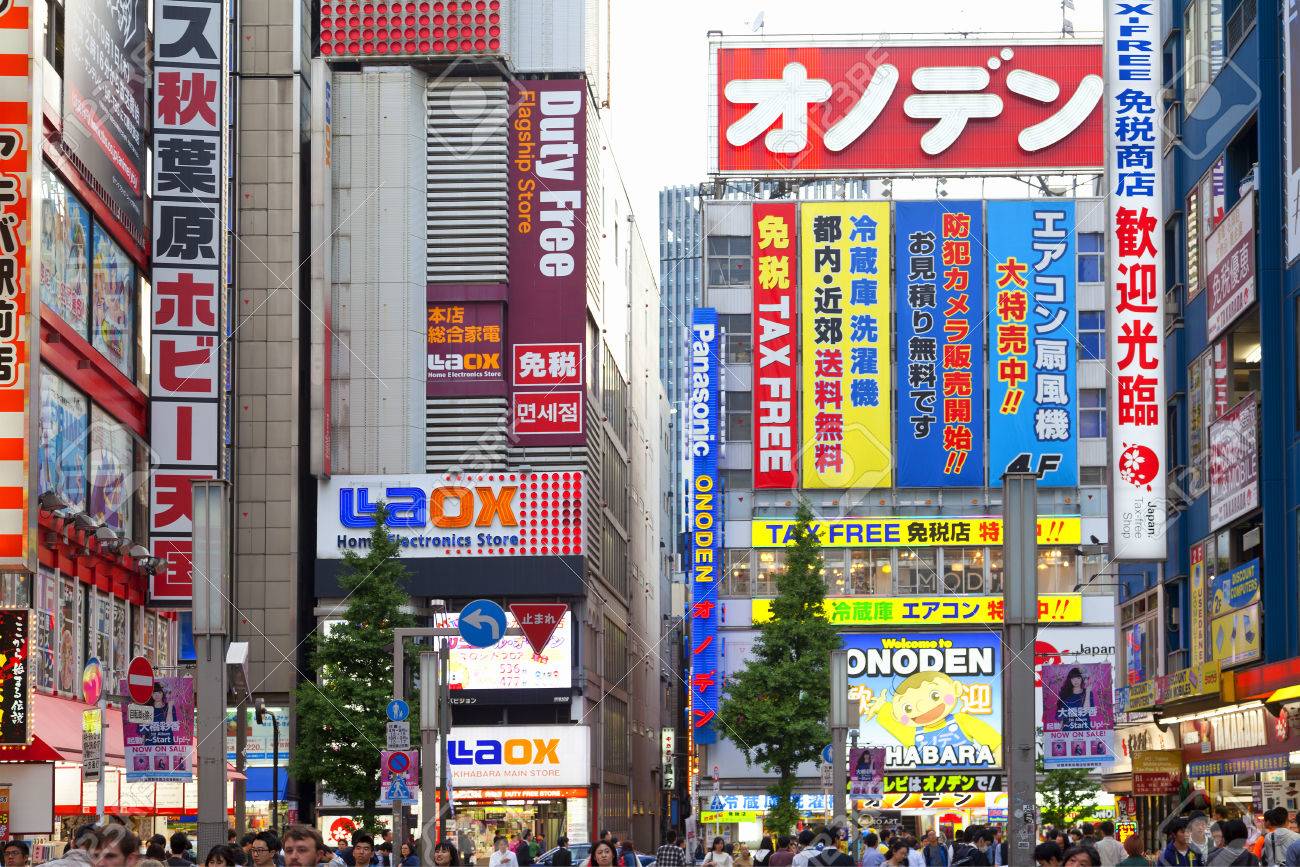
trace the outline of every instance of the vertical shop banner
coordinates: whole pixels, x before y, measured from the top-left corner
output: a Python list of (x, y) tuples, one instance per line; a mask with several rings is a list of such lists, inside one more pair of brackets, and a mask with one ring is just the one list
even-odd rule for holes
[(1165, 213), (1160, 172), (1162, 99), (1161, 4), (1106, 0), (1104, 18), (1105, 37), (1108, 236), (1108, 284), (1109, 398), (1112, 546), (1116, 560), (1160, 560), (1166, 558), (1166, 467), (1164, 265)]
[[(510, 344), (556, 344), (584, 346), (586, 338), (587, 224), (587, 92), (582, 80), (516, 80), (510, 84), (509, 163), (509, 299), (507, 307), (507, 330)], [(519, 446), (580, 446), (585, 444), (583, 372), (587, 364), (586, 352), (577, 353), (576, 384), (562, 387), (535, 383), (515, 372), (512, 384), (512, 432)], [(599, 353), (599, 346), (589, 346), (585, 351)]]
[(850, 718), (856, 709), (861, 743), (885, 747), (885, 766), (892, 771), (906, 770), (941, 771), (996, 768), (1001, 766), (1002, 724), (1002, 680), (1000, 632), (985, 630), (946, 633), (896, 632), (844, 634), (841, 639), (848, 652)]
[(32, 733), (31, 707), (33, 660), (32, 612), (25, 608), (2, 608), (0, 612), (0, 746), (23, 746), (31, 743)]
[(688, 443), (692, 460), (690, 507), (691, 559), (690, 644), (691, 648), (690, 713), (694, 741), (699, 744), (715, 744), (718, 735), (714, 721), (720, 701), (718, 584), (722, 575), (724, 500), (718, 464), (721, 443), (720, 428), (721, 345), (716, 310), (712, 308), (697, 308), (693, 311), (690, 353), (690, 386), (688, 406)]
[(1210, 461), (1210, 529), (1215, 530), (1258, 507), (1260, 501), (1258, 435), (1259, 426), (1257, 397), (1249, 395), (1210, 426), (1209, 435)]
[(1199, 543), (1192, 546), (1189, 553), (1189, 584), (1191, 625), (1190, 646), (1190, 668), (1198, 670), (1207, 661), (1206, 648), (1207, 621), (1205, 559), (1205, 543)]
[(1112, 668), (1110, 663), (1045, 664), (1041, 667), (1043, 747), (1044, 763), (1048, 769), (1094, 767), (1114, 762), (1113, 746), (1115, 725), (1113, 697)]
[[(121, 706), (127, 782), (191, 781), (192, 777), (191, 756), (195, 745), (194, 732), (195, 693), (193, 677), (155, 677), (150, 703), (143, 705), (125, 703)], [(124, 678), (120, 683), (121, 694), (128, 694), (127, 682)]]
[(1177, 793), (1182, 782), (1184, 769), (1182, 752), (1178, 748), (1167, 750), (1139, 750), (1132, 754), (1133, 795), (1137, 796), (1158, 795), (1172, 795)]
[(897, 425), (898, 487), (982, 486), (984, 482), (985, 403), (983, 338), (984, 332), (984, 268), (983, 205), (980, 201), (898, 202), (895, 206), (896, 293), (898, 358), (896, 373), (899, 410)]
[(1207, 277), (1207, 339), (1214, 340), (1256, 300), (1255, 231), (1255, 193), (1251, 191), (1241, 198), (1226, 215), (1205, 242)]
[(801, 205), (801, 261), (800, 265), (802, 381), (802, 475), (804, 488), (885, 488), (893, 486), (891, 341), (890, 206), (888, 202), (818, 202)]
[(1283, 72), (1285, 77), (1284, 90), (1285, 97), (1284, 150), (1286, 184), (1284, 205), (1286, 234), (1286, 262), (1290, 262), (1300, 255), (1300, 132), (1295, 125), (1300, 122), (1300, 11), (1296, 0), (1283, 0), (1284, 57)]
[(167, 562), (151, 579), (151, 601), (182, 604), (191, 600), (192, 504), (190, 484), (193, 479), (220, 476), (222, 442), (221, 403), (225, 387), (222, 359), (223, 321), (222, 286), (226, 241), (223, 195), (227, 179), (222, 152), (225, 126), (224, 9), (220, 0), (154, 0), (155, 52), (153, 123), (153, 280), (151, 406), (152, 447), (157, 454), (150, 485), (149, 527), (153, 553)]
[(872, 747), (870, 748), (854, 748), (850, 750), (849, 760), (850, 797), (878, 797), (884, 794), (885, 749)]
[(1210, 625), (1210, 658), (1224, 668), (1258, 660), (1261, 654), (1261, 560), (1254, 559), (1223, 574), (1211, 577), (1208, 585)]
[(146, 0), (71, 0), (66, 4), (65, 47), (63, 59), (64, 143), (68, 151), (81, 163), (100, 193), (132, 236), (143, 242), (146, 157), (146, 89), (148, 32)]
[(989, 370), (989, 487), (1001, 488), (1004, 473), (1034, 471), (1043, 487), (1074, 487), (1077, 483), (1076, 315), (1075, 308), (1077, 266), (1075, 204), (1067, 200), (988, 201), (987, 205), (988, 238)]
[(34, 207), (33, 177), (40, 163), (40, 106), (30, 73), (35, 28), (40, 20), (31, 0), (17, 0), (0, 7), (0, 52), (10, 60), (0, 74), (7, 95), (0, 121), (0, 171), (5, 195), (0, 202), (0, 219), (6, 227), (5, 242), (0, 248), (0, 267), (7, 276), (0, 286), (0, 393), (0, 442), (8, 457), (0, 465), (0, 569), (36, 571), (36, 502), (39, 491), (33, 490), (32, 442), (37, 380), (39, 298), (33, 289), (39, 266), (31, 239)]
[(500, 302), (438, 302), (429, 300), (426, 313), (427, 368), (426, 373), (426, 395), (430, 397), (496, 395), (505, 395), (504, 312)]
[(794, 203), (755, 203), (752, 208), (753, 329), (755, 349), (753, 364), (754, 422), (753, 484), (755, 489), (794, 489), (798, 487), (797, 378), (798, 338), (797, 325), (798, 289), (796, 207)]

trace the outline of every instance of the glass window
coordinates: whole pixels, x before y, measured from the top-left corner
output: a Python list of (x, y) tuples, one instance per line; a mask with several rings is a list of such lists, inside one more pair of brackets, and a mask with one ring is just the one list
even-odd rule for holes
[(823, 564), (822, 575), (829, 593), (836, 595), (844, 595), (843, 589), (846, 585), (845, 555), (846, 551), (842, 549), (822, 549)]
[(1082, 360), (1104, 360), (1106, 356), (1106, 324), (1104, 311), (1078, 311), (1078, 358)]
[(748, 550), (734, 549), (726, 549), (724, 554), (726, 572), (722, 589), (722, 595), (748, 597), (753, 595), (751, 583), (751, 574)]
[(742, 364), (749, 364), (752, 359), (752, 320), (749, 315), (741, 314), (719, 314), (719, 324), (725, 331), (725, 359), (727, 363)]
[(613, 773), (626, 774), (630, 772), (627, 703), (607, 694), (603, 699), (605, 714), (603, 735), (604, 741), (604, 766)]
[(0, 573), (0, 605), (11, 607), (26, 608), (31, 608), (31, 593), (29, 577), (26, 573), (15, 573)]
[(1131, 685), (1155, 677), (1157, 673), (1156, 662), (1156, 653), (1155, 618), (1147, 618), (1124, 629), (1124, 648), (1125, 668), (1127, 683)]
[(724, 483), (724, 490), (728, 492), (739, 490), (745, 490), (750, 489), (752, 485), (751, 476), (751, 471), (747, 469), (729, 469), (721, 471)]
[(106, 675), (109, 683), (118, 683), (121, 678), (125, 676), (128, 663), (129, 634), (129, 610), (126, 601), (119, 598), (113, 598), (113, 650), (110, 663), (106, 665)]
[(778, 575), (785, 563), (787, 553), (783, 550), (759, 550), (758, 555), (758, 568), (757, 579), (754, 592), (755, 596), (775, 596)]
[(604, 676), (607, 681), (618, 683), (627, 674), (628, 666), (628, 648), (626, 631), (607, 617), (605, 621), (606, 632), (604, 650)]
[(1078, 580), (1075, 567), (1075, 554), (1073, 550), (1061, 548), (1040, 548), (1038, 554), (1038, 590), (1039, 594), (1058, 593), (1072, 593)]
[(942, 592), (946, 594), (975, 594), (987, 592), (987, 583), (985, 577), (985, 549), (981, 547), (943, 547), (944, 571)]
[(893, 567), (891, 561), (891, 550), (881, 548), (852, 549), (850, 554), (848, 595), (889, 595), (892, 590)]
[(1201, 291), (1200, 276), (1200, 249), (1201, 245), (1199, 211), (1198, 188), (1192, 187), (1186, 198), (1186, 212), (1188, 218), (1185, 224), (1187, 281), (1186, 296), (1189, 302)]
[(91, 611), (90, 615), (91, 631), (89, 636), (90, 646), (90, 654), (97, 658), (104, 668), (106, 675), (111, 669), (113, 660), (112, 607), (111, 597), (102, 591), (90, 590)]
[(748, 286), (750, 282), (750, 239), (746, 236), (709, 236), (707, 240), (706, 252), (708, 280), (709, 286)]
[[(93, 237), (92, 280), (94, 303), (92, 345), (128, 378), (133, 378), (135, 354), (134, 305), (136, 274), (134, 266), (123, 250), (112, 241), (108, 234), (99, 224), (95, 222)], [(209, 308), (215, 316), (215, 309)]]
[(732, 392), (728, 391), (726, 395), (727, 423), (727, 442), (734, 442), (750, 441), (752, 437), (752, 392)]
[(91, 219), (88, 211), (56, 176), (51, 168), (43, 165), (41, 178), (42, 214), (40, 265), (41, 300), (82, 337), (86, 337), (89, 329), (90, 286), (89, 254), (91, 229)]
[(36, 640), (37, 650), (35, 684), (38, 689), (52, 692), (55, 688), (55, 656), (56, 638), (58, 634), (57, 617), (58, 606), (57, 599), (57, 574), (41, 565), (36, 577), (35, 605), (36, 611)]
[(936, 594), (940, 591), (934, 549), (900, 549), (898, 553), (897, 581), (896, 586), (898, 594)]
[(1101, 438), (1106, 436), (1107, 425), (1106, 420), (1106, 394), (1104, 389), (1080, 389), (1079, 394), (1079, 411), (1080, 434), (1083, 437)]
[(42, 365), (40, 389), (40, 431), (38, 454), (39, 492), (54, 491), (78, 509), (85, 509), (87, 501), (87, 465), (89, 413), (87, 399), (68, 383)]
[(989, 570), (989, 592), (995, 594), (1002, 594), (1004, 585), (1003, 550), (1001, 546), (995, 546), (988, 549)]
[(1080, 466), (1080, 482), (1081, 486), (1103, 486), (1107, 484), (1107, 467), (1103, 466)]
[(1079, 282), (1102, 282), (1104, 266), (1104, 237), (1102, 232), (1086, 232), (1077, 234), (1077, 278)]

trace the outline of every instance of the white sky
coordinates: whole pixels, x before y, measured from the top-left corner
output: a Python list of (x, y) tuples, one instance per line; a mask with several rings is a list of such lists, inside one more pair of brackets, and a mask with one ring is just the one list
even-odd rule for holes
[[(1062, 0), (813, 0), (610, 0), (613, 9), (611, 22), (612, 92), (607, 124), (612, 129), (615, 152), (652, 260), (657, 264), (657, 194), (662, 187), (706, 180), (707, 72), (707, 32), (712, 29), (728, 34), (749, 35), (756, 14), (763, 12), (765, 35), (893, 33), (1012, 33), (1024, 36), (1060, 35)], [(1101, 0), (1073, 0), (1072, 17), (1077, 35), (1100, 34)]]

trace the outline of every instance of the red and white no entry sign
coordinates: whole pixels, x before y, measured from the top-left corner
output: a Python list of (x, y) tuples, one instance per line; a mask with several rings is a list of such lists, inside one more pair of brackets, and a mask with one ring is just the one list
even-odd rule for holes
[(138, 656), (130, 661), (127, 673), (127, 685), (128, 693), (132, 701), (137, 704), (148, 704), (152, 696), (154, 680), (154, 671), (151, 663), (146, 657)]

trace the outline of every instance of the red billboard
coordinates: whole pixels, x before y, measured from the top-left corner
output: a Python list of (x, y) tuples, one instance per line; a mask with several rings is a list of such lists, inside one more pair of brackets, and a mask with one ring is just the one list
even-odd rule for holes
[(519, 445), (585, 445), (583, 429), (586, 313), (587, 173), (586, 85), (581, 79), (515, 81), (511, 83), (509, 137), (509, 297), (507, 319), (513, 365), (512, 429)]
[(496, 302), (436, 302), (431, 300), (427, 307), (426, 337), (427, 347), (426, 394), (430, 397), (486, 395), (505, 395), (504, 324), (503, 304)]
[(342, 0), (324, 0), (320, 5), (320, 54), (326, 59), (348, 60), (355, 57), (477, 55), (500, 55), (502, 48), (502, 0), (443, 0), (433, 3), (359, 3)]
[(711, 115), (718, 150), (711, 155), (712, 171), (737, 174), (900, 173), (1045, 169), (1096, 170), (1103, 165), (1102, 50), (1098, 43), (1070, 42), (948, 43), (879, 45), (716, 47), (715, 52), (717, 91), (711, 94)]
[(791, 203), (755, 203), (752, 210), (753, 312), (755, 346), (753, 380), (755, 406), (754, 431), (753, 482), (755, 489), (792, 489), (799, 486), (796, 459), (797, 436), (796, 362), (797, 350), (797, 240), (795, 204)]

